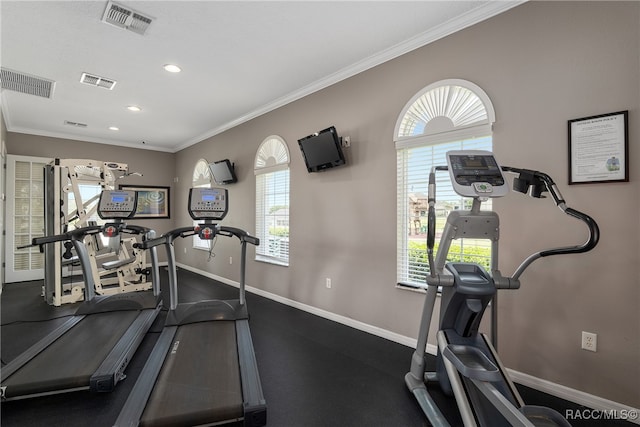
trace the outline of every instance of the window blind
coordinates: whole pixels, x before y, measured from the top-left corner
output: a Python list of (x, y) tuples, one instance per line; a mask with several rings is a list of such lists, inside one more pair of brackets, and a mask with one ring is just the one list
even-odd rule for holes
[(288, 265), (289, 259), (289, 201), (290, 189), (288, 164), (284, 169), (263, 173), (256, 172), (256, 235), (260, 240), (260, 244), (256, 249), (256, 259), (279, 264)]
[[(428, 203), (427, 198), (429, 174), (433, 166), (446, 165), (446, 152), (452, 150), (492, 150), (492, 138), (487, 136), (460, 141), (432, 144), (414, 145), (397, 148), (397, 279), (400, 284), (421, 287), (426, 286), (426, 276), (429, 272), (426, 247), (427, 219)], [(453, 190), (448, 173), (439, 171), (436, 175), (436, 245), (443, 230), (448, 213), (454, 210), (467, 209), (471, 206), (471, 199), (461, 197)], [(484, 249), (488, 244), (482, 241), (463, 239), (450, 247), (449, 260), (480, 262), (484, 264), (489, 262)], [(491, 209), (491, 202), (483, 203), (483, 209)]]

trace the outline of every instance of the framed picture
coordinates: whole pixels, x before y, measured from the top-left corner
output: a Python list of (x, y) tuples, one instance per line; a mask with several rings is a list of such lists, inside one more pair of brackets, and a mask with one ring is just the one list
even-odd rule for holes
[(575, 184), (605, 182), (629, 182), (628, 137), (628, 111), (612, 113), (576, 119), (568, 121), (569, 157), (569, 184)]
[(166, 187), (134, 185), (120, 185), (118, 189), (127, 190), (135, 190), (138, 198), (136, 212), (133, 219), (154, 218), (170, 218), (170, 187)]

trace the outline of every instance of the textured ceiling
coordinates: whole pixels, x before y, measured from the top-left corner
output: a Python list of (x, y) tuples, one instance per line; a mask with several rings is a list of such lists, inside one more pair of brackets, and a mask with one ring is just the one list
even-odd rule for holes
[[(257, 116), (504, 11), (521, 3), (496, 1), (322, 1), (254, 1), (123, 1), (118, 3), (152, 17), (153, 21), (144, 36), (101, 22), (108, 1), (2, 1), (0, 5), (1, 31), (1, 64), (3, 68), (55, 81), (52, 99), (2, 89), (2, 111), (9, 131), (175, 152)], [(84, 72), (117, 81), (112, 90), (81, 84), (80, 79)], [(167, 73), (162, 66), (168, 63), (178, 64), (183, 71), (177, 74)], [(139, 105), (143, 111), (133, 113), (125, 108), (129, 105)], [(118, 131), (109, 130), (110, 125), (118, 127)], [(65, 121), (82, 125), (68, 125)]]

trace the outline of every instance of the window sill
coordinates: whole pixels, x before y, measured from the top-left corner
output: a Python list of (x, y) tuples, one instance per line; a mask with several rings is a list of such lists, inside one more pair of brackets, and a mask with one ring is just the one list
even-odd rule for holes
[(427, 286), (426, 285), (422, 286), (413, 284), (397, 283), (395, 287), (398, 289), (408, 291), (420, 293), (425, 293), (426, 291)]
[(255, 261), (281, 266), (284, 267), (288, 267), (289, 263), (287, 262), (268, 257), (257, 255), (256, 254)]

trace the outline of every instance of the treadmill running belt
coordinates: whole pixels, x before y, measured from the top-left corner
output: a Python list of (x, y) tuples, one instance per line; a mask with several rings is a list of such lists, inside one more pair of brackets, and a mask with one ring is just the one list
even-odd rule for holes
[(88, 315), (70, 330), (8, 378), (3, 385), (7, 386), (6, 393), (7, 398), (39, 393), (46, 393), (60, 390), (89, 387), (89, 379), (138, 315), (139, 311), (132, 311), (108, 312)]
[(184, 325), (179, 327), (141, 419), (141, 426), (197, 425), (241, 419), (243, 415), (243, 399), (241, 387), (234, 321), (211, 321)]

